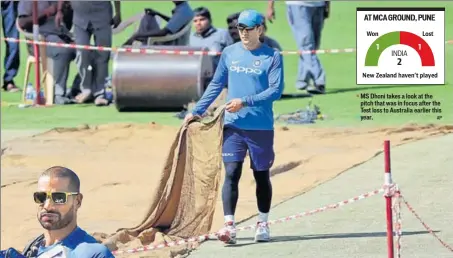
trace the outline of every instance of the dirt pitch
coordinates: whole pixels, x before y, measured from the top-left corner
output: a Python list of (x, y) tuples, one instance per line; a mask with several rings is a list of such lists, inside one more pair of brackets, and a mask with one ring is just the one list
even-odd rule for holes
[[(31, 239), (42, 231), (36, 219), (36, 210), (31, 196), (36, 187), (37, 177), (45, 168), (56, 165), (68, 166), (78, 173), (82, 182), (82, 191), (85, 197), (79, 215), (79, 225), (90, 232), (114, 233), (118, 228), (134, 226), (140, 222), (147, 209), (150, 194), (156, 185), (155, 177), (161, 170), (168, 151), (178, 128), (151, 123), (142, 125), (120, 124), (91, 127), (85, 126), (69, 129), (54, 129), (47, 132), (29, 137), (16, 138), (2, 143), (1, 172), (1, 249), (12, 246), (21, 249)], [(381, 151), (383, 139), (390, 139), (393, 146), (453, 132), (453, 126), (418, 125), (408, 125), (399, 128), (351, 129), (326, 129), (298, 127), (277, 127), (275, 144), (276, 160), (272, 172), (274, 192), (273, 205), (289, 199), (335, 177), (349, 168), (366, 161)], [(242, 176), (240, 187), (240, 198), (236, 216), (238, 220), (243, 220), (257, 213), (253, 175), (245, 171)], [(185, 252), (184, 248), (176, 248), (173, 253), (167, 250), (130, 255), (128, 257), (144, 257), (171, 256)], [(223, 221), (221, 201), (219, 196), (212, 231), (218, 229)], [(250, 167), (247, 160), (245, 167)]]

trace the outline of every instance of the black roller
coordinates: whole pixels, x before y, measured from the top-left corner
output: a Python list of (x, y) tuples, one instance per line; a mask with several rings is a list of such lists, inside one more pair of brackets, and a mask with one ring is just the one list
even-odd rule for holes
[[(207, 55), (157, 54), (147, 54), (127, 52), (118, 52), (115, 56), (113, 62), (112, 84), (117, 110), (122, 111), (152, 111), (179, 110), (185, 105), (192, 101), (197, 101), (202, 95), (207, 84), (213, 73), (212, 57)], [(193, 51), (208, 51), (204, 48), (197, 48), (182, 46), (146, 46), (145, 49), (164, 50)]]

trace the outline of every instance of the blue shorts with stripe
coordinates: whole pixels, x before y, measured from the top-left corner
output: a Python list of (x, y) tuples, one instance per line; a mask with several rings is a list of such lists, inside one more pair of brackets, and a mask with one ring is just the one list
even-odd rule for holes
[(243, 130), (232, 127), (225, 126), (223, 133), (223, 143), (222, 154), (224, 162), (243, 162), (248, 151), (250, 157), (251, 169), (258, 171), (262, 171), (270, 169), (274, 162), (275, 155), (273, 147), (274, 141), (274, 130)]

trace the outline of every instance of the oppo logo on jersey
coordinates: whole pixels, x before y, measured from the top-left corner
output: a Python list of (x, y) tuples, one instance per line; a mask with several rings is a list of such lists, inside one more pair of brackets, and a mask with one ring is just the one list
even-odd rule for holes
[(247, 68), (245, 67), (232, 65), (232, 66), (229, 67), (230, 71), (239, 73), (252, 74), (261, 75), (262, 73), (263, 72), (259, 69)]

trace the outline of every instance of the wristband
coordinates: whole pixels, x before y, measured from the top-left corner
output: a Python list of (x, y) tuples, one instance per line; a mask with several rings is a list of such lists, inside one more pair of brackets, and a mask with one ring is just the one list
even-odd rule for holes
[(242, 106), (247, 107), (245, 106), (249, 106), (249, 102), (247, 101), (249, 101), (249, 97), (247, 95), (246, 97), (242, 97), (241, 99), (242, 103)]

